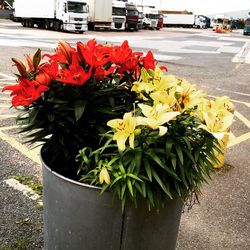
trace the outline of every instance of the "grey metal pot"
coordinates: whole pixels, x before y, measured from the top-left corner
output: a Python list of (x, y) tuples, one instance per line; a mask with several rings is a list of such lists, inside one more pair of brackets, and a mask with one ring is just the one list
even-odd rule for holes
[(71, 180), (51, 170), (42, 160), (43, 171), (44, 201), (44, 230), (45, 250), (50, 250), (54, 249), (63, 250), (99, 250), (101, 249), (112, 250), (174, 250), (175, 248), (183, 202), (179, 199), (169, 201), (159, 214), (155, 212), (149, 212), (146, 206), (140, 206), (136, 209), (132, 205), (126, 207), (124, 214), (122, 213), (119, 199), (112, 202), (112, 196), (110, 192), (105, 192), (100, 196), (100, 188)]

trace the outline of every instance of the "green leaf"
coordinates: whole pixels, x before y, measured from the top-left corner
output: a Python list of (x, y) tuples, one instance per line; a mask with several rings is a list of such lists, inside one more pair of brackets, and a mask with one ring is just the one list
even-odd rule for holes
[(176, 161), (177, 163), (176, 156), (175, 155), (171, 153), (171, 162), (174, 169), (175, 171), (176, 169)]
[(108, 186), (105, 182), (102, 187), (101, 193), (99, 194), (103, 194), (105, 192), (109, 185)]
[(147, 196), (149, 200), (149, 201), (152, 205), (153, 207), (154, 205), (154, 200), (152, 191), (150, 187), (151, 186), (148, 186), (147, 191)]
[(126, 184), (123, 184), (121, 190), (121, 199), (123, 199), (126, 188)]
[(168, 191), (170, 190), (167, 190), (166, 186), (165, 186), (155, 170), (153, 168), (152, 170), (152, 174), (155, 179), (164, 192), (172, 199), (173, 199), (173, 198), (170, 192)]
[(78, 121), (82, 116), (84, 112), (87, 102), (86, 100), (77, 100), (74, 105), (75, 117), (76, 121)]
[(148, 177), (151, 182), (152, 182), (152, 176), (151, 167), (147, 159), (144, 159), (143, 161), (146, 172)]
[(182, 165), (183, 163), (183, 157), (182, 150), (179, 144), (175, 144), (175, 148), (178, 156), (181, 163)]
[(146, 198), (146, 185), (144, 181), (143, 183), (141, 183), (142, 190), (143, 196), (144, 197)]
[(143, 197), (144, 195), (143, 191), (140, 185), (136, 182), (134, 185), (136, 189), (140, 192)]
[(133, 174), (129, 173), (127, 173), (126, 176), (128, 176), (132, 178), (141, 182), (143, 182), (140, 178)]
[(127, 185), (131, 195), (133, 198), (133, 189), (130, 178), (127, 178)]
[(173, 140), (171, 139), (170, 139), (166, 141), (165, 150), (166, 148), (166, 157), (168, 158), (170, 155), (173, 144)]
[(119, 176), (110, 184), (110, 188), (118, 181), (124, 176)]

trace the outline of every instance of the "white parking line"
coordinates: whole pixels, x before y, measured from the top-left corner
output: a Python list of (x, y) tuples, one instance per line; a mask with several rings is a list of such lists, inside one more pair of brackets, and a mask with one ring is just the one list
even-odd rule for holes
[(17, 78), (4, 74), (5, 73), (0, 73), (0, 76), (4, 77), (10, 80), (15, 80)]
[(19, 191), (23, 193), (23, 195), (34, 201), (40, 199), (40, 196), (36, 193), (29, 187), (20, 183), (20, 182), (12, 178), (2, 181), (6, 183), (6, 184), (14, 189)]

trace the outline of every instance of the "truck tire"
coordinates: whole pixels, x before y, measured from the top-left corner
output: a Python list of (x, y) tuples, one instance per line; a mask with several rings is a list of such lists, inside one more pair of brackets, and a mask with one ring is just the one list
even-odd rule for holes
[(22, 26), (25, 27), (26, 27), (26, 24), (25, 19), (22, 19), (21, 22)]
[(53, 26), (55, 31), (60, 31), (60, 22), (58, 21), (54, 21)]
[(35, 27), (34, 26), (34, 24), (32, 20), (26, 20), (28, 21), (28, 25), (27, 26), (31, 28)]
[(44, 29), (49, 30), (50, 28), (50, 24), (48, 20), (45, 20), (44, 25)]

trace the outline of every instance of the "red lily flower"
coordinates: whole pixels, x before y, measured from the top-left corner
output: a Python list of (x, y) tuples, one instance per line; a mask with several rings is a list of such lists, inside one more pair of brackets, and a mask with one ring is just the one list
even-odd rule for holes
[(155, 60), (153, 55), (151, 51), (148, 51), (148, 52), (146, 56), (141, 58), (140, 64), (147, 70), (149, 70), (150, 69), (155, 70)]
[(41, 85), (36, 88), (32, 82), (24, 78), (20, 78), (19, 80), (19, 84), (14, 85), (10, 86), (7, 86), (2, 89), (2, 92), (8, 90), (12, 91), (10, 95), (13, 96), (12, 101), (13, 106), (17, 107), (18, 106), (27, 106), (29, 105), (40, 97), (42, 93), (48, 90), (48, 87), (46, 86)]

